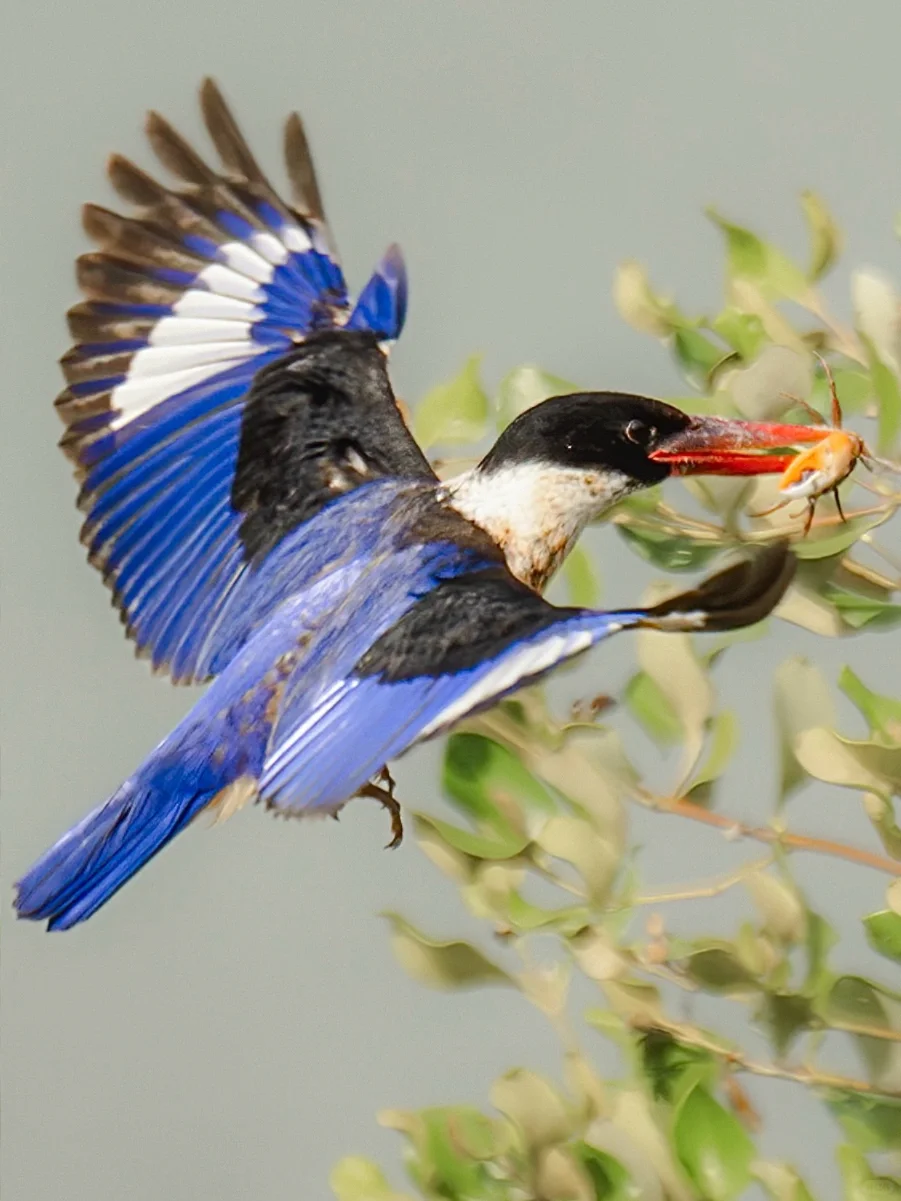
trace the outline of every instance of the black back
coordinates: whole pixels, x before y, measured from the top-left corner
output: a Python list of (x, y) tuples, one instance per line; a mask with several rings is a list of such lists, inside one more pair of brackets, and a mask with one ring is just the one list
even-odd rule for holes
[(295, 351), (262, 370), (253, 382), (245, 408), (232, 496), (233, 507), (245, 515), (239, 532), (249, 559), (260, 560), (294, 527), (314, 516), (328, 501), (371, 480), (387, 477), (418, 478), (434, 482), (436, 476), (405, 425), (388, 378), (385, 356), (379, 348), (377, 336), (369, 332), (325, 331), (311, 336)]

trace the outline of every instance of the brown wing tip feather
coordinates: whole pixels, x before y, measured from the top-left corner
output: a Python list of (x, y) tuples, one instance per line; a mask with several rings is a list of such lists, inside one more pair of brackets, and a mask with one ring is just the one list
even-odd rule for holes
[(324, 221), (324, 209), (307, 136), (301, 117), (297, 112), (292, 112), (286, 120), (284, 134), (284, 156), (295, 205), (304, 216)]

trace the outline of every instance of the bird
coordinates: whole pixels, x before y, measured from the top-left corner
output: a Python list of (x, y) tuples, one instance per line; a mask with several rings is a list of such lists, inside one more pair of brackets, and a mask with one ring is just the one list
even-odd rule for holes
[(199, 91), (202, 114), (220, 165), (213, 168), (161, 115), (151, 111), (145, 125), (151, 148), (174, 181), (165, 185), (120, 155), (109, 159), (109, 178), (131, 216), (87, 204), (83, 224), (99, 249), (78, 259), (77, 278), (84, 298), (67, 313), (73, 345), (61, 361), (67, 386), (55, 403), (66, 428), (60, 445), (75, 465), (88, 559), (100, 570), (136, 651), (175, 682), (208, 685), (185, 717), (126, 781), (34, 863), (15, 885), (17, 915), (62, 931), (85, 921), (201, 813), (223, 818), (254, 801), (283, 816), (335, 815), (355, 796), (373, 797), (390, 810), (393, 846), (403, 826), (388, 766), (396, 758), (621, 630), (722, 631), (759, 621), (774, 608), (790, 583), (796, 562), (786, 543), (776, 543), (658, 605), (609, 612), (552, 605), (542, 593), (586, 525), (623, 497), (675, 474), (779, 472), (793, 456), (758, 452), (803, 441), (808, 428), (695, 417), (653, 398), (613, 391), (555, 396), (517, 416), (475, 467), (441, 481), (406, 426), (388, 375), (388, 355), (404, 324), (408, 282), (400, 249), (390, 247), (353, 303), (334, 248), (303, 124), (295, 113), (286, 120), (284, 145), (291, 200), (284, 200), (262, 172), (215, 82), (207, 78)]

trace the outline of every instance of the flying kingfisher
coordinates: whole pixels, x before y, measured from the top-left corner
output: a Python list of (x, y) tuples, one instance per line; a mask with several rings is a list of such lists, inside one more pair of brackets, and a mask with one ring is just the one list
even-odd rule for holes
[(18, 915), (64, 930), (86, 919), (201, 812), (227, 815), (253, 799), (284, 815), (336, 814), (355, 795), (375, 797), (391, 811), (393, 846), (403, 832), (387, 764), (406, 751), (622, 629), (724, 630), (759, 621), (776, 605), (791, 580), (795, 560), (784, 544), (770, 547), (656, 607), (610, 612), (552, 606), (541, 593), (587, 523), (629, 493), (679, 473), (754, 474), (783, 471), (793, 456), (758, 452), (811, 440), (809, 429), (692, 417), (660, 401), (621, 393), (593, 392), (553, 397), (518, 416), (476, 467), (442, 483), (406, 427), (389, 380), (386, 358), (404, 323), (408, 287), (400, 251), (391, 247), (352, 304), (331, 240), (303, 126), (295, 114), (285, 124), (285, 154), (292, 200), (284, 201), (263, 175), (214, 82), (206, 80), (200, 94), (203, 117), (222, 165), (213, 169), (159, 114), (151, 113), (145, 127), (154, 152), (177, 182), (165, 186), (119, 155), (109, 161), (109, 176), (130, 217), (88, 204), (83, 225), (100, 248), (77, 261), (83, 300), (67, 314), (74, 345), (61, 361), (68, 386), (55, 403), (67, 429), (60, 443), (76, 465), (88, 557), (101, 571), (136, 649), (178, 682), (212, 682), (188, 714), (119, 788), (39, 859), (16, 885)]

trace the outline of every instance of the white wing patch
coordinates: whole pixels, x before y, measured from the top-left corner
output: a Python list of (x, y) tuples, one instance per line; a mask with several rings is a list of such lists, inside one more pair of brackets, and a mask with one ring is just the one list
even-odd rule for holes
[[(507, 655), (493, 668), (479, 678), (477, 682), (422, 730), (420, 739), (428, 738), (446, 728), (473, 710), (502, 696), (517, 685), (522, 679), (547, 670), (558, 662), (588, 649), (595, 639), (590, 631), (557, 634)], [(611, 624), (608, 632), (614, 633), (623, 627)]]

